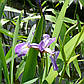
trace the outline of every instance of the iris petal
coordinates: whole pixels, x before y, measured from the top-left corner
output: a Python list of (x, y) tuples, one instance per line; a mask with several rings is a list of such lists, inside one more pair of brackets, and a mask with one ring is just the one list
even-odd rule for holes
[(47, 46), (48, 47), (57, 39), (54, 37), (52, 38), (50, 38), (48, 43)]
[(58, 68), (55, 60), (51, 55), (50, 57), (54, 70), (57, 70)]
[(47, 34), (43, 34), (43, 39), (48, 38), (50, 38), (50, 35)]
[(58, 51), (54, 52), (54, 54), (56, 56), (50, 56), (50, 57), (54, 70), (57, 70), (58, 68), (56, 62), (57, 58), (59, 54), (59, 51)]
[(39, 43), (38, 47), (41, 52), (43, 52), (45, 47), (45, 44), (43, 40)]
[(37, 49), (39, 48), (38, 45), (39, 44), (33, 43), (29, 45), (31, 46), (29, 47)]
[(26, 55), (29, 49), (27, 45), (29, 44), (24, 42), (22, 43), (20, 43), (16, 45), (15, 50), (15, 54), (17, 54), (19, 56), (25, 56), (25, 53)]

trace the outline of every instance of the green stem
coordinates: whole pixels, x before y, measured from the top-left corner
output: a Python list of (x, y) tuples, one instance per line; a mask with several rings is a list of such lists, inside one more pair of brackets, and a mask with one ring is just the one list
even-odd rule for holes
[(63, 71), (62, 72), (61, 76), (59, 80), (59, 84), (61, 84), (62, 80), (63, 77), (66, 70), (66, 65), (68, 64), (64, 63)]
[(69, 60), (74, 52), (75, 49), (77, 45), (79, 40), (80, 40), (82, 33), (83, 35), (84, 29), (84, 25), (81, 31), (77, 40), (71, 53), (70, 56), (69, 56), (67, 61), (69, 61)]
[(2, 83), (2, 67), (1, 58), (0, 61), (0, 84)]
[(65, 34), (63, 44), (63, 46), (61, 42), (61, 44), (62, 48), (61, 46), (62, 57), (64, 60), (64, 65), (63, 70), (61, 76), (61, 78), (59, 80), (59, 84), (61, 84), (62, 80), (63, 77), (66, 70), (67, 63), (65, 54), (64, 50), (64, 46), (67, 34), (77, 26), (77, 24), (74, 25), (68, 29), (66, 33)]

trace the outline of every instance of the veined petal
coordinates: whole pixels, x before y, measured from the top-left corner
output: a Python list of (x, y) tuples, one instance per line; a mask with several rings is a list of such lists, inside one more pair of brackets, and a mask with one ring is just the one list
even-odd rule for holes
[(45, 47), (45, 44), (43, 40), (39, 43), (38, 47), (41, 52), (43, 52)]
[(26, 55), (29, 49), (28, 47), (28, 43), (22, 42), (24, 43), (20, 43), (16, 45), (15, 50), (15, 54), (17, 54), (19, 56), (25, 56), (25, 53)]
[(53, 38), (49, 38), (49, 43), (48, 41), (47, 47), (49, 47), (56, 39), (54, 36)]
[(58, 68), (55, 60), (51, 55), (50, 57), (54, 70), (57, 70)]

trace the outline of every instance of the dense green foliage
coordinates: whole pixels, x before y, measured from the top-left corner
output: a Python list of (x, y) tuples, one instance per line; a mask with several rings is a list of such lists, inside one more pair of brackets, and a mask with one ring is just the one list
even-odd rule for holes
[[(39, 84), (84, 84), (84, 76), (81, 74), (84, 74), (84, 65), (83, 67), (84, 61), (84, 16), (80, 14), (82, 14), (84, 10), (84, 0), (35, 0), (37, 1), (31, 0), (21, 0), (15, 0), (16, 5), (18, 2), (19, 6), (15, 8), (15, 5), (11, 7), (11, 6), (14, 2), (13, 0), (9, 1), (11, 0), (5, 1), (7, 0), (1, 0), (0, 3), (0, 84), (4, 83), (9, 84), (34, 84), (32, 83)], [(35, 43), (39, 44), (44, 38), (42, 38), (44, 34), (48, 34), (52, 38), (56, 37), (56, 40), (47, 48), (53, 51), (59, 51), (59, 55), (55, 61), (58, 67), (57, 71), (53, 69), (53, 64), (51, 59), (50, 61), (50, 53), (44, 51), (42, 52), (36, 48), (37, 49), (31, 48), (30, 48), (25, 56), (18, 57), (17, 53), (15, 53), (15, 48), (17, 44), (25, 42), (30, 44)], [(54, 55), (52, 56), (55, 60), (56, 59)], [(19, 5), (23, 7), (21, 9)], [(28, 47), (27, 45), (25, 48)]]

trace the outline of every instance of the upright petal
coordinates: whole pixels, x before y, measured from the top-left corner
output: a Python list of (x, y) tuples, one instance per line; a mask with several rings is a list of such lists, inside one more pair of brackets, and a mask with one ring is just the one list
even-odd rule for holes
[(48, 41), (47, 47), (49, 47), (56, 39), (54, 36), (53, 38), (49, 38), (49, 43)]
[(45, 44), (43, 40), (39, 43), (39, 45), (38, 46), (40, 51), (43, 52), (45, 48)]
[(43, 34), (43, 39), (48, 38), (50, 38), (50, 35), (47, 34)]

